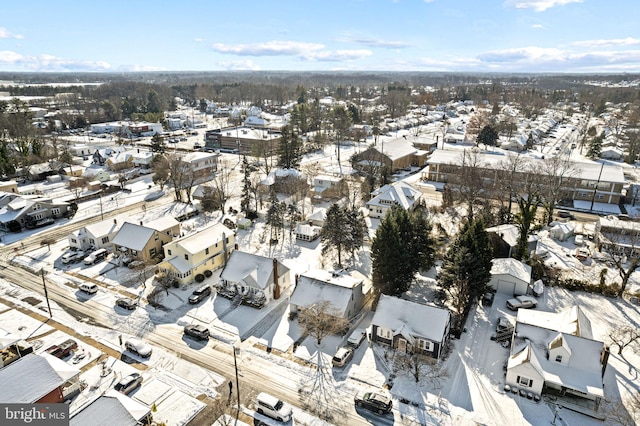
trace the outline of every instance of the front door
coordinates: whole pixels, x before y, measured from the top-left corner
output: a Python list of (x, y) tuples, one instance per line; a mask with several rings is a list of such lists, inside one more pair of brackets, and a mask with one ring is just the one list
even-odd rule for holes
[(405, 339), (401, 338), (399, 338), (398, 343), (398, 348), (397, 348), (399, 352), (404, 353), (406, 352), (407, 341)]

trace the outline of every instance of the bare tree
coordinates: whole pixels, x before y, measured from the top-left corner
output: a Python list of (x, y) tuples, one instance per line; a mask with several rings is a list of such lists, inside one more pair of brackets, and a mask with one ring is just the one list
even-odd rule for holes
[(226, 201), (232, 196), (231, 183), (231, 179), (232, 169), (226, 161), (223, 161), (210, 182), (216, 204), (219, 209), (224, 212)]
[(538, 177), (542, 180), (543, 184), (541, 187), (541, 195), (545, 212), (545, 223), (548, 224), (553, 220), (553, 214), (556, 204), (561, 201), (563, 197), (567, 195), (567, 190), (565, 186), (568, 180), (576, 175), (578, 171), (574, 162), (568, 156), (560, 155), (558, 156), (547, 156), (542, 162), (542, 166)]
[(611, 344), (618, 347), (618, 355), (621, 355), (623, 351), (626, 347), (635, 343), (640, 340), (640, 328), (629, 325), (618, 325), (610, 329), (608, 335), (611, 340)]
[(327, 336), (347, 329), (349, 325), (349, 321), (341, 315), (341, 313), (334, 307), (330, 301), (320, 301), (301, 309), (300, 313), (298, 317), (298, 321), (305, 333), (314, 337), (318, 345), (322, 344), (322, 339)]
[(615, 401), (607, 403), (606, 407), (607, 419), (613, 421), (613, 422), (622, 426), (635, 426), (640, 424), (640, 397), (636, 394), (629, 394), (620, 401)]
[(80, 196), (83, 192), (86, 184), (86, 180), (83, 178), (73, 178), (68, 181), (67, 187), (72, 193), (73, 194), (76, 201), (80, 198)]
[(492, 190), (493, 197), (501, 202), (500, 213), (501, 223), (510, 223), (512, 218), (513, 201), (517, 198), (517, 192), (518, 172), (526, 167), (526, 159), (519, 154), (507, 154), (506, 159), (498, 163), (496, 171), (496, 177), (494, 186)]
[(455, 200), (465, 205), (467, 209), (467, 216), (470, 223), (474, 220), (475, 207), (481, 205), (486, 196), (485, 180), (484, 179), (485, 167), (482, 163), (478, 149), (465, 149), (462, 153), (459, 162), (460, 166), (459, 173), (452, 177), (452, 184), (451, 188)]
[(153, 183), (159, 185), (161, 192), (169, 180), (170, 175), (169, 164), (168, 160), (165, 156), (161, 155), (157, 155), (152, 159), (151, 169), (153, 173)]
[(429, 382), (438, 390), (442, 385), (442, 382), (449, 376), (448, 372), (444, 365), (434, 358), (424, 355), (417, 351), (413, 351), (405, 354), (400, 354), (398, 360), (401, 366), (409, 370), (414, 378), (416, 383), (423, 379)]

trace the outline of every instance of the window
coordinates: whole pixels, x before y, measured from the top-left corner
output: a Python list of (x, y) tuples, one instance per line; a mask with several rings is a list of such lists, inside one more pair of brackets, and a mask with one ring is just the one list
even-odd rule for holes
[(386, 329), (378, 327), (377, 328), (377, 335), (382, 338), (391, 340), (392, 338), (392, 334), (391, 330)]
[(154, 257), (156, 254), (156, 248), (154, 247), (150, 249), (149, 253), (151, 257)]
[(102, 244), (105, 244), (109, 242), (109, 237), (107, 236), (108, 237), (103, 237), (102, 240)]
[(60, 209), (58, 208), (54, 208), (51, 210), (52, 214), (57, 215), (61, 214), (60, 213)]
[(421, 339), (417, 339), (417, 347), (422, 350), (431, 352), (434, 350), (434, 346), (433, 342)]
[(557, 355), (555, 359), (555, 362), (562, 362), (562, 355)]
[(229, 237), (226, 237), (225, 242), (227, 244), (229, 244)]
[(71, 241), (72, 243), (77, 244), (77, 240), (72, 238)]
[(207, 247), (205, 250), (205, 255), (209, 255), (210, 251), (211, 250)]
[(522, 386), (531, 387), (532, 385), (532, 380), (521, 376), (517, 376), (517, 380), (518, 384)]
[(189, 260), (189, 258), (188, 254), (184, 254), (184, 256), (185, 260)]
[(154, 234), (154, 240), (155, 240), (157, 241), (159, 237), (158, 233), (156, 231)]
[(169, 250), (171, 249), (167, 250), (168, 255), (171, 256), (172, 254), (171, 250)]

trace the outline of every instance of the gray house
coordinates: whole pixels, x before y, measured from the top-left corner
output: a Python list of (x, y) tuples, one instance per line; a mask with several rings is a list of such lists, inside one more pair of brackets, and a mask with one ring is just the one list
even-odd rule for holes
[(381, 295), (376, 311), (372, 320), (371, 342), (390, 346), (399, 352), (408, 353), (418, 352), (439, 360), (443, 348), (448, 340), (451, 321), (451, 315), (449, 310), (417, 303), (385, 295)]

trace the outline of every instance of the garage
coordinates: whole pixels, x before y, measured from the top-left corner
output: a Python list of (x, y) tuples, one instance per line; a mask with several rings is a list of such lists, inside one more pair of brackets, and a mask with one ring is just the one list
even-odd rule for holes
[(497, 292), (499, 293), (513, 295), (514, 293), (515, 288), (515, 284), (516, 283), (503, 280), (498, 280), (497, 287)]

